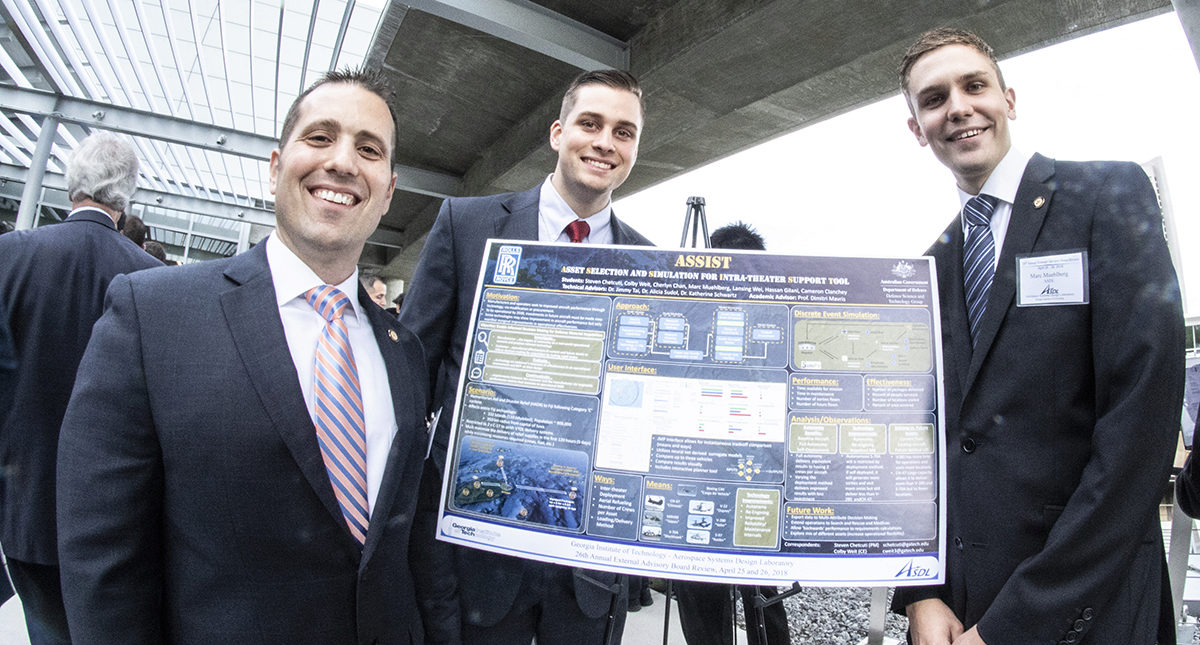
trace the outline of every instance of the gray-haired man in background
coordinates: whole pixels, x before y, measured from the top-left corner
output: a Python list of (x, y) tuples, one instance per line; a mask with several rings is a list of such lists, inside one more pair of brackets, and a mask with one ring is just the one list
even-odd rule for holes
[(117, 224), (136, 188), (139, 163), (130, 141), (102, 131), (82, 140), (67, 163), (66, 176), (72, 211), (63, 223), (0, 236), (0, 310), (7, 318), (0, 323), (10, 326), (19, 367), (15, 376), (11, 413), (4, 417), (0, 430), (0, 541), (15, 589), (23, 605), (31, 643), (70, 643), (62, 603), (56, 541), (55, 504), (55, 468), (59, 431), (79, 364), (95, 322), (102, 314), (105, 292), (115, 275), (163, 265), (117, 231)]

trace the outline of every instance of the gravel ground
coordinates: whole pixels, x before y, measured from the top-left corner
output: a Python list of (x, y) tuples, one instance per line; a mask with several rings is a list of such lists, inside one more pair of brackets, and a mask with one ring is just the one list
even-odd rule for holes
[[(792, 645), (856, 645), (866, 637), (870, 618), (870, 590), (863, 588), (806, 588), (799, 593), (784, 600), (791, 632)], [(907, 623), (906, 618), (888, 612), (885, 622), (885, 635), (903, 641)], [(744, 614), (739, 608), (739, 622)]]

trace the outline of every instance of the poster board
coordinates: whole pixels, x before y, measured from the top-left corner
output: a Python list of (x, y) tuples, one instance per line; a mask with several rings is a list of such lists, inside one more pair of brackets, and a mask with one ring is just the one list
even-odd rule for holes
[(933, 259), (804, 257), (724, 250), (668, 250), (491, 240), (484, 258), (453, 418), (439, 521), (439, 540), (553, 563), (639, 575), (731, 583), (879, 586), (941, 583), (945, 543), (940, 324)]

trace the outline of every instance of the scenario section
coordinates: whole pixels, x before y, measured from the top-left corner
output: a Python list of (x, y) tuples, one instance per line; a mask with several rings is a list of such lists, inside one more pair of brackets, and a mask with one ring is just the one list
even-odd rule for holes
[(504, 522), (536, 525), (548, 529), (578, 533), (584, 530), (591, 469), (590, 448), (595, 440), (598, 403), (596, 397), (538, 392), (516, 388), (472, 384), (467, 387), (461, 411), (450, 508)]
[(602, 363), (611, 302), (608, 297), (490, 288), (485, 290), (479, 308), (468, 372), (469, 381), (593, 395), (599, 392)]
[(840, 307), (799, 305), (792, 308), (791, 325), (792, 348), (791, 365), (793, 369), (807, 372), (830, 371), (866, 372), (930, 372), (933, 364), (934, 348), (931, 322), (928, 310), (902, 307)]
[(596, 451), (596, 468), (718, 481), (782, 483), (787, 419), (786, 401), (788, 375), (787, 370), (718, 368), (618, 361), (607, 362)]
[(787, 363), (786, 335), (789, 312), (785, 306), (747, 303), (719, 303), (706, 301), (632, 298), (616, 298), (608, 354), (613, 358), (649, 360), (697, 364), (733, 365), (751, 367), (785, 367)]

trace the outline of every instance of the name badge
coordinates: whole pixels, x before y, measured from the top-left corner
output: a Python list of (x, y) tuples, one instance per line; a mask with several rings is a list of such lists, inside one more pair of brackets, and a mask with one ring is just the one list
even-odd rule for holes
[(1017, 268), (1017, 305), (1021, 307), (1034, 306), (1069, 305), (1087, 304), (1089, 300), (1087, 250), (1064, 253), (1020, 255), (1016, 258)]

